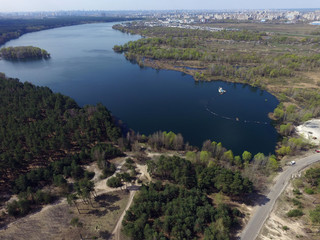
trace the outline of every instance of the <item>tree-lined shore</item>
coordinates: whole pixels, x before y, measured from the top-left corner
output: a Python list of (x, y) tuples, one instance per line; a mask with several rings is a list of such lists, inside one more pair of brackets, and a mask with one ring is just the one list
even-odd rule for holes
[(0, 58), (2, 58), (8, 60), (19, 60), (38, 59), (48, 59), (50, 58), (50, 54), (45, 50), (37, 47), (29, 46), (21, 46), (19, 47), (13, 47), (1, 48), (0, 51)]

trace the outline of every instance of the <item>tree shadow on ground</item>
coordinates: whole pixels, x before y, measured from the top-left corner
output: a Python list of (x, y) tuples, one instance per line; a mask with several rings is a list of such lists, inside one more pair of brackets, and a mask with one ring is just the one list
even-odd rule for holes
[(89, 212), (88, 210), (87, 214), (91, 214), (97, 216), (97, 217), (101, 217), (105, 215), (109, 212), (110, 212), (121, 209), (119, 208), (121, 207), (113, 205), (118, 201), (121, 200), (119, 196), (112, 194), (106, 194), (108, 193), (100, 195), (96, 197), (95, 198), (95, 204), (93, 204), (98, 206), (94, 206), (94, 209), (89, 209)]
[(101, 238), (104, 239), (109, 239), (111, 237), (111, 233), (107, 231), (100, 231), (100, 233), (99, 233)]
[(92, 210), (88, 212), (87, 213), (87, 214), (91, 214), (97, 216), (97, 217), (101, 217), (107, 214), (108, 212), (108, 210), (107, 209), (101, 210), (96, 209)]
[(100, 195), (96, 197), (95, 196), (95, 201), (101, 206), (105, 205), (106, 206), (112, 205), (114, 203), (120, 200), (120, 197), (116, 195), (110, 194), (106, 194), (108, 193)]
[(238, 202), (245, 203), (247, 205), (254, 207), (258, 205), (259, 206), (260, 206), (264, 205), (270, 201), (270, 200), (267, 196), (256, 191), (252, 193), (247, 195), (242, 201), (238, 201)]

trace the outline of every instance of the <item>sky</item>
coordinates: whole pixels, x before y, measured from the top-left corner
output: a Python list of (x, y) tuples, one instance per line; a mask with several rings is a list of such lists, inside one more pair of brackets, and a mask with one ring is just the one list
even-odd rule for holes
[(205, 9), (211, 10), (228, 9), (269, 9), (292, 8), (320, 8), (320, 0), (244, 0), (0, 0), (0, 12), (40, 11), (74, 10), (165, 10), (188, 9), (202, 10)]

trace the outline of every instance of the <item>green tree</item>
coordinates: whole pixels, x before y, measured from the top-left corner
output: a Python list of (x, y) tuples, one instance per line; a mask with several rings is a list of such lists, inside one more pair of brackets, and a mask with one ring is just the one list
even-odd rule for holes
[(246, 151), (244, 151), (242, 155), (242, 158), (244, 162), (250, 162), (250, 161), (252, 158), (252, 154), (250, 152)]
[(200, 160), (202, 163), (206, 163), (206, 164), (208, 163), (210, 158), (211, 158), (211, 153), (207, 151), (201, 151), (200, 154)]
[(117, 188), (122, 186), (121, 178), (117, 177), (112, 177), (108, 179), (107, 182), (107, 186), (114, 188)]

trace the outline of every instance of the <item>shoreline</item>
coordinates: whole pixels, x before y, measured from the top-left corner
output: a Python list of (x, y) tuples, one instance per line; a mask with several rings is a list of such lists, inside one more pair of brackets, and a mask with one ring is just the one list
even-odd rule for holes
[[(9, 38), (5, 39), (2, 43), (0, 38), (0, 47), (1, 48), (7, 43), (13, 40), (18, 39), (22, 36), (26, 34), (36, 32), (53, 29), (57, 28), (73, 26), (80, 25), (98, 23), (104, 23), (121, 22), (128, 21), (141, 20), (141, 18), (130, 18), (128, 19), (124, 18), (114, 19), (114, 17), (110, 17), (110, 19), (96, 19), (87, 17), (83, 17), (83, 19), (78, 18), (79, 22), (75, 23), (72, 22), (64, 24), (58, 24), (58, 22), (56, 26), (46, 26), (44, 20), (42, 25), (36, 26), (38, 25), (34, 25), (28, 26), (32, 29), (24, 30), (20, 28), (14, 29), (13, 30), (13, 31), (6, 32), (3, 34), (12, 34), (16, 33), (20, 35)], [(22, 20), (19, 18), (13, 19), (5, 18), (1, 20), (9, 20), (13, 21), (18, 20)], [(59, 19), (59, 17), (54, 19), (54, 20), (61, 19), (69, 20), (71, 19), (60, 17)], [(36, 29), (36, 27), (38, 27), (41, 29)], [(24, 20), (28, 20), (26, 19), (21, 19)]]

